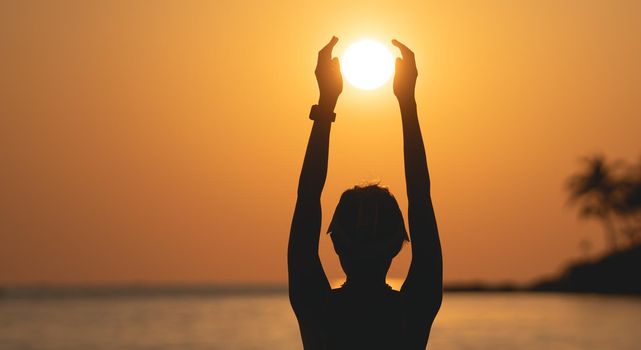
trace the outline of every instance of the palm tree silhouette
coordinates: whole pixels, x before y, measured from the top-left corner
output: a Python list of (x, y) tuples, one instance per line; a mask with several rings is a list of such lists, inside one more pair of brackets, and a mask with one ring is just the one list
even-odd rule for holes
[(613, 173), (617, 164), (608, 164), (603, 156), (598, 155), (585, 160), (585, 165), (582, 171), (570, 177), (567, 187), (570, 192), (570, 204), (580, 205), (580, 216), (587, 218), (595, 218), (602, 223), (608, 244), (610, 249), (614, 250), (618, 249), (617, 232), (614, 220), (617, 210), (618, 205), (617, 197), (619, 184)]
[(617, 210), (624, 224), (622, 231), (633, 245), (641, 243), (641, 158), (638, 163), (628, 169), (628, 173), (624, 176), (619, 187), (621, 193)]

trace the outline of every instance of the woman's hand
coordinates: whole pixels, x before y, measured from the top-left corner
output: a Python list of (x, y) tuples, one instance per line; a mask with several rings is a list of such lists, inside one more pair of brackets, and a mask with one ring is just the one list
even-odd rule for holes
[(338, 38), (334, 36), (326, 46), (319, 51), (317, 65), (315, 71), (320, 93), (319, 106), (327, 111), (332, 112), (337, 102), (338, 97), (342, 91), (343, 87), (343, 84), (339, 61), (336, 57), (332, 58), (332, 50), (338, 40)]
[(396, 61), (395, 73), (393, 85), (394, 94), (395, 94), (400, 104), (411, 102), (415, 100), (415, 86), (418, 73), (415, 60), (414, 53), (406, 46), (395, 39), (392, 40), (392, 44), (400, 49), (402, 58), (397, 58)]

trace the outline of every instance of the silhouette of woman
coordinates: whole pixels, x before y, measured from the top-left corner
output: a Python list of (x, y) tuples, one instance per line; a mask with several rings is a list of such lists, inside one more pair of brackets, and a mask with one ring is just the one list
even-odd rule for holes
[(402, 119), (405, 171), (412, 258), (408, 274), (399, 292), (391, 289), (384, 281), (392, 260), (408, 238), (399, 205), (388, 190), (377, 185), (358, 186), (344, 192), (336, 209), (328, 231), (347, 279), (342, 288), (332, 289), (323, 270), (318, 253), (321, 223), (321, 195), (327, 175), (329, 140), (331, 125), (335, 118), (334, 108), (343, 86), (338, 58), (332, 58), (332, 50), (338, 40), (335, 36), (320, 52), (315, 72), (320, 92), (319, 103), (311, 108), (310, 118), (314, 121), (299, 181), (298, 194), (290, 235), (288, 249), (289, 294), (291, 304), (298, 320), (304, 349), (422, 349), (426, 348), (431, 326), (442, 302), (442, 258), (439, 237), (430, 192), (430, 181), (414, 95), (417, 71), (413, 52), (399, 41), (391, 42), (401, 50), (402, 58), (397, 58), (393, 89), (399, 103)]

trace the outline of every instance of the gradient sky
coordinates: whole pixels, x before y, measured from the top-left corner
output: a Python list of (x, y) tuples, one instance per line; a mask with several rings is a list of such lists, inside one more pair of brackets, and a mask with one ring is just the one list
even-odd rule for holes
[[(444, 249), (446, 281), (524, 281), (558, 272), (564, 263), (579, 256), (578, 241), (591, 239), (596, 255), (604, 244), (598, 223), (581, 222), (566, 202), (564, 180), (580, 167), (579, 158), (599, 151), (613, 158), (636, 159), (641, 151), (641, 1), (544, 1), (331, 1), (308, 3), (297, 1), (102, 1), (8, 1), (0, 3), (0, 284), (146, 282), (284, 282), (286, 278), (286, 246), (300, 168), (311, 124), (306, 116), (319, 95), (313, 73), (317, 51), (333, 34), (341, 38), (334, 52), (340, 56), (348, 43), (364, 36), (381, 40), (397, 38), (415, 50), (419, 72), (417, 99), (432, 178), (433, 196)], [(372, 92), (359, 91), (346, 84), (337, 106), (337, 119), (332, 132), (329, 173), (322, 202), (325, 228), (342, 191), (355, 184), (376, 179), (388, 186), (406, 209), (400, 115), (390, 84)], [(327, 235), (322, 235), (321, 256), (329, 277), (340, 278), (341, 272)], [(393, 266), (391, 276), (404, 277), (410, 252), (407, 246)]]

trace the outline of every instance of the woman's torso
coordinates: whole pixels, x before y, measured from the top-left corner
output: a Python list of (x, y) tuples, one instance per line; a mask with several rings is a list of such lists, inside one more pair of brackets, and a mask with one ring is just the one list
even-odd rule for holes
[(402, 307), (400, 293), (388, 288), (373, 291), (369, 290), (365, 291), (345, 287), (332, 290), (326, 308), (326, 315), (324, 324), (327, 343), (327, 349), (402, 349), (403, 333), (403, 326)]

